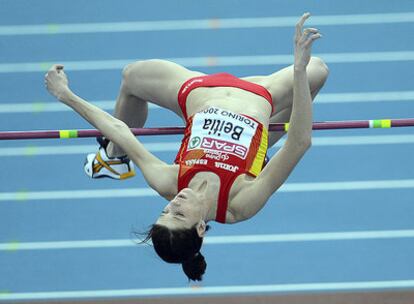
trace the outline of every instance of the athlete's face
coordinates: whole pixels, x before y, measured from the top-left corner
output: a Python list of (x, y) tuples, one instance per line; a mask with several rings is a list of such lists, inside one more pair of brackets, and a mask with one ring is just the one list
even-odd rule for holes
[(156, 224), (163, 225), (171, 229), (187, 229), (191, 228), (195, 225), (201, 224), (205, 226), (203, 219), (202, 210), (202, 203), (196, 194), (192, 189), (188, 188), (184, 188), (170, 202), (164, 209), (162, 213), (156, 223)]

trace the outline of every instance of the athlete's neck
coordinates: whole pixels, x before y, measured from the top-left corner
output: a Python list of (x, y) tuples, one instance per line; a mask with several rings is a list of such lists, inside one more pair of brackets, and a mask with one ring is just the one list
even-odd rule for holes
[(197, 195), (200, 200), (202, 209), (203, 220), (206, 222), (212, 220), (216, 219), (217, 202), (219, 183), (217, 183), (218, 178), (214, 174), (209, 173), (205, 174), (197, 174), (190, 180), (189, 186)]

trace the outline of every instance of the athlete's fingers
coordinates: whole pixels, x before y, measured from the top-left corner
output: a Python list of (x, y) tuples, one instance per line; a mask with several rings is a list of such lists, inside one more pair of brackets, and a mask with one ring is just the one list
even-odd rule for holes
[(299, 43), (304, 43), (311, 35), (319, 33), (319, 30), (315, 28), (306, 28), (303, 32), (303, 33), (300, 39), (299, 38)]
[(63, 71), (64, 67), (65, 66), (61, 64), (57, 64), (56, 67), (56, 68), (59, 74), (60, 71)]
[(315, 33), (317, 34), (313, 34), (310, 36), (308, 38), (304, 43), (304, 47), (306, 48), (310, 47), (313, 42), (314, 41), (322, 37), (323, 36), (319, 33)]
[(55, 72), (59, 73), (62, 69), (63, 71), (64, 66), (61, 64), (54, 64), (49, 70), (48, 72)]
[(303, 14), (296, 25), (296, 33), (295, 37), (296, 41), (300, 39), (302, 32), (303, 25), (308, 18), (310, 17), (310, 13), (306, 12), (308, 13)]
[(302, 32), (306, 35), (307, 35), (311, 33), (318, 33), (319, 31), (318, 29), (314, 28), (307, 28)]

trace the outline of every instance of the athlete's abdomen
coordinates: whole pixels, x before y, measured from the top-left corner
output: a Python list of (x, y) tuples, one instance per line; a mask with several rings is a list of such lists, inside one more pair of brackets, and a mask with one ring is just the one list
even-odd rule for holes
[(213, 106), (250, 116), (258, 121), (262, 124), (267, 127), (269, 123), (269, 119), (271, 114), (272, 108), (268, 101), (264, 98), (253, 93), (241, 89), (228, 87), (216, 87), (212, 88), (196, 88), (190, 93), (187, 99), (187, 112), (188, 116), (191, 116), (210, 106)]

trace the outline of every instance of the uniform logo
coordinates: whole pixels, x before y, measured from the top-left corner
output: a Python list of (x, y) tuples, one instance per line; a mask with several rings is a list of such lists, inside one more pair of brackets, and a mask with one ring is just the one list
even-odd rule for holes
[(201, 142), (201, 138), (199, 137), (195, 137), (191, 139), (189, 143), (190, 150), (191, 149), (193, 149), (199, 146)]
[(191, 81), (182, 89), (181, 95), (182, 94), (183, 94), (193, 85), (198, 82), (199, 83), (203, 82), (203, 79), (195, 79)]
[(204, 137), (202, 142), (201, 144), (201, 148), (202, 148), (209, 151), (213, 151), (232, 154), (237, 156), (240, 158), (245, 159), (247, 155), (248, 151), (248, 149), (244, 146), (225, 141), (220, 140), (212, 138), (208, 138)]
[(204, 159), (188, 159), (190, 160), (186, 160), (185, 163), (187, 166), (200, 165), (206, 165), (208, 164), (208, 160)]
[(215, 162), (215, 166), (216, 168), (220, 168), (234, 173), (239, 170), (239, 167), (237, 166), (224, 163), (219, 162)]
[(206, 153), (205, 156), (207, 158), (215, 160), (226, 161), (230, 158), (227, 153), (225, 153), (214, 151), (209, 150), (209, 152), (213, 152), (211, 153)]

